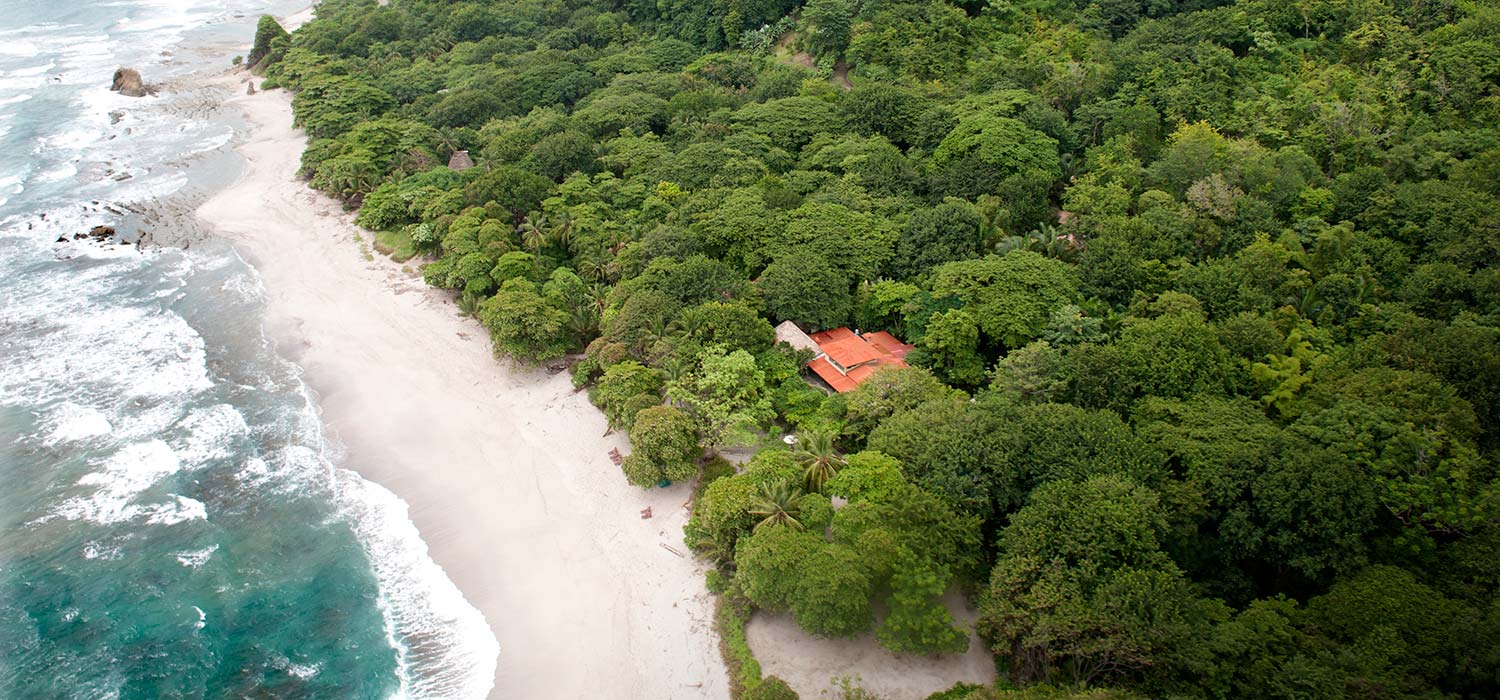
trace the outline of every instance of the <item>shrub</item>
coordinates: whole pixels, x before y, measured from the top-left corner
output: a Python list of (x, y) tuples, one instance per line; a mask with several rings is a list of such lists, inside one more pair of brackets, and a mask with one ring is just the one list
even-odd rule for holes
[(799, 695), (787, 685), (785, 681), (775, 675), (766, 677), (757, 685), (741, 695), (742, 700), (798, 700)]
[(638, 454), (630, 454), (623, 459), (621, 467), (629, 483), (646, 488), (654, 487), (661, 477), (661, 469), (647, 458)]
[(726, 591), (718, 596), (715, 614), (715, 621), (721, 645), (720, 649), (729, 673), (731, 696), (743, 698), (745, 692), (753, 689), (762, 682), (760, 666), (748, 644), (745, 633), (745, 627), (751, 611), (749, 602), (735, 586), (731, 585)]

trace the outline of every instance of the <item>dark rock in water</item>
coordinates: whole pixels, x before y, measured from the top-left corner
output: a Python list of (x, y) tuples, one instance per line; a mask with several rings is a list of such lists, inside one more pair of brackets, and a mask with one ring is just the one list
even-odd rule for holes
[(249, 82), (247, 89), (247, 95), (256, 95), (256, 90), (254, 82)]
[(68, 239), (64, 236), (60, 236), (60, 237), (56, 239), (55, 243), (64, 243), (68, 242)]
[(101, 225), (92, 228), (88, 233), (81, 236), (97, 241), (103, 241), (114, 237), (116, 231), (113, 226)]
[(123, 95), (134, 97), (140, 97), (156, 93), (156, 87), (145, 84), (139, 72), (130, 68), (121, 67), (116, 70), (113, 76), (111, 90), (119, 92)]
[(118, 124), (123, 118), (125, 112), (118, 110), (109, 112), (110, 124), (113, 125)]

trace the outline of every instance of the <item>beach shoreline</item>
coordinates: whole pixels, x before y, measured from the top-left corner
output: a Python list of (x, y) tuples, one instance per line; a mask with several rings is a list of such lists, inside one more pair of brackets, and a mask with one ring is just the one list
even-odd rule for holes
[(355, 227), (340, 205), (294, 178), (306, 138), (292, 124), (290, 96), (280, 89), (245, 95), (243, 71), (221, 79), (238, 94), (226, 102), (248, 124), (235, 149), (245, 160), (239, 179), (201, 205), (196, 214), (208, 228), (230, 240), (261, 276), (266, 307), (265, 328), (284, 356), (303, 368), (305, 381), (316, 394), (327, 434), (342, 454), (337, 464), (395, 492), (405, 503), (433, 558), (487, 621), (501, 648), (491, 698), (728, 698), (728, 680), (713, 627), (713, 599), (703, 583), (707, 567), (687, 554), (681, 540), (691, 485), (645, 490), (630, 486), (607, 456), (611, 448), (627, 449), (625, 435), (607, 433), (604, 419), (566, 375), (506, 366), (493, 357), (487, 333), (475, 320), (461, 316), (445, 292), (426, 287), (416, 269), (372, 253), (372, 235)]

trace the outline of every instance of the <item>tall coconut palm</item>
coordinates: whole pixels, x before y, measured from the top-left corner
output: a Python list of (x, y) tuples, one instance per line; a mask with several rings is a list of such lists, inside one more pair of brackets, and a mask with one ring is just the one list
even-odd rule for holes
[(596, 282), (589, 287), (588, 294), (588, 302), (593, 308), (596, 314), (601, 316), (608, 306), (608, 298), (611, 288), (606, 284)]
[(804, 527), (796, 518), (799, 512), (799, 501), (804, 493), (786, 480), (762, 485), (758, 496), (747, 512), (761, 519), (753, 528), (753, 532), (758, 532), (766, 527), (785, 526), (801, 531)]
[(585, 279), (596, 282), (608, 281), (608, 266), (611, 259), (608, 253), (603, 248), (582, 252), (575, 260), (576, 269), (578, 274)]
[(574, 226), (571, 218), (565, 213), (554, 218), (547, 232), (548, 242), (556, 246), (565, 254), (569, 251), (569, 244), (571, 240)]
[(518, 228), (518, 232), (524, 245), (535, 255), (539, 256), (548, 239), (548, 224), (544, 215), (538, 212), (531, 212), (525, 216)]
[(835, 436), (833, 431), (825, 429), (798, 432), (796, 449), (793, 453), (794, 458), (805, 468), (804, 481), (807, 489), (812, 492), (821, 492), (826, 484), (847, 463), (837, 451), (834, 444)]

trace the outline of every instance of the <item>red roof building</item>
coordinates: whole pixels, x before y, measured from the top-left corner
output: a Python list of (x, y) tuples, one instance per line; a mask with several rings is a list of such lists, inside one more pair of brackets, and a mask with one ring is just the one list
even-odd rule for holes
[(905, 344), (887, 332), (882, 331), (860, 335), (847, 328), (837, 328), (811, 334), (811, 338), (818, 347), (820, 353), (809, 365), (810, 369), (837, 392), (844, 393), (852, 390), (878, 370), (887, 367), (906, 367), (905, 356), (914, 346)]

